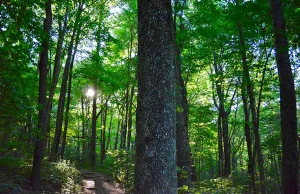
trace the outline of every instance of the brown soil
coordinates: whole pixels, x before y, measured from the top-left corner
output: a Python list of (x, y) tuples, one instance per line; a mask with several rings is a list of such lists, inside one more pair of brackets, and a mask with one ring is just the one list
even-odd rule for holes
[(120, 189), (119, 185), (114, 182), (111, 178), (109, 178), (101, 173), (87, 170), (80, 170), (84, 180), (83, 181), (84, 193), (87, 194), (125, 194), (125, 192), (124, 191)]

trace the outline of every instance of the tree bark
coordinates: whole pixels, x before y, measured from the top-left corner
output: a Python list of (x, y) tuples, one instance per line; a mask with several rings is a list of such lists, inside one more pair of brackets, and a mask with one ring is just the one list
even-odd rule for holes
[(291, 64), (289, 58), (289, 49), (287, 40), (285, 23), (281, 4), (281, 0), (270, 0), (271, 12), (272, 12), (273, 26), (275, 41), (276, 56), (277, 66), (279, 76), (280, 88), (280, 103), (281, 125), (282, 151), (282, 189), (284, 194), (294, 194), (298, 193), (298, 181), (299, 171), (297, 139), (298, 136), (297, 131), (297, 112), (295, 92), (294, 78), (292, 73)]
[(134, 190), (136, 194), (153, 194), (164, 193), (173, 194), (177, 193), (176, 158), (176, 125), (175, 79), (174, 58), (174, 36), (172, 22), (172, 8), (170, 0), (138, 0), (138, 60), (138, 98), (136, 124), (136, 146), (134, 186)]
[(39, 105), (38, 125), (39, 133), (36, 142), (34, 152), (34, 157), (31, 175), (31, 183), (33, 188), (36, 189), (40, 186), (41, 180), (41, 176), (40, 178), (41, 173), (42, 165), (45, 149), (45, 144), (47, 125), (46, 127), (47, 120), (47, 116), (46, 111), (47, 101), (46, 97), (47, 93), (47, 76), (48, 56), (49, 46), (50, 32), (52, 24), (52, 19), (51, 0), (46, 1), (46, 17), (44, 21), (44, 25), (43, 29), (45, 33), (46, 37), (42, 43), (42, 51), (40, 55), (40, 58), (38, 66), (39, 68), (39, 101), (38, 99)]

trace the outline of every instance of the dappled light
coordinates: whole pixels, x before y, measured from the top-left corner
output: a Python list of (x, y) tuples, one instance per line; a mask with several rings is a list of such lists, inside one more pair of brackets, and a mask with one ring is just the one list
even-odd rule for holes
[(299, 0), (292, 1), (274, 0), (128, 0), (30, 1), (24, 0), (0, 1), (0, 193), (70, 193), (121, 194), (125, 193), (144, 194), (204, 194), (208, 193), (297, 194), (299, 190), (299, 149), (300, 65), (300, 44), (299, 40), (300, 22)]

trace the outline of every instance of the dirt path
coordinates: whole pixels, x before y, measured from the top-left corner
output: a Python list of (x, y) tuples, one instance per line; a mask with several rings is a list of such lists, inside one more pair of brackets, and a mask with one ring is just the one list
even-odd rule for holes
[(87, 194), (125, 194), (125, 192), (120, 189), (114, 182), (113, 180), (107, 177), (101, 173), (87, 170), (80, 170), (81, 173), (84, 179), (83, 181), (84, 187), (84, 193)]

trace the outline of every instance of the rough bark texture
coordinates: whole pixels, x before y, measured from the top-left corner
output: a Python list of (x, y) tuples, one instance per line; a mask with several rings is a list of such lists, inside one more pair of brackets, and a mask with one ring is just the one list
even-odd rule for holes
[(284, 194), (294, 194), (298, 193), (298, 177), (299, 171), (297, 141), (297, 123), (296, 102), (294, 80), (289, 59), (288, 44), (286, 33), (285, 23), (280, 0), (270, 0), (271, 9), (273, 20), (273, 27), (275, 36), (275, 40), (276, 58), (279, 77), (280, 87), (280, 98), (281, 126), (282, 150), (282, 190)]
[(39, 71), (39, 106), (40, 106), (38, 118), (38, 126), (40, 133), (35, 144), (34, 157), (31, 175), (31, 183), (33, 188), (35, 189), (39, 187), (41, 182), (40, 177), (42, 165), (45, 149), (45, 144), (47, 125), (46, 127), (47, 120), (47, 116), (46, 111), (47, 101), (46, 97), (47, 93), (47, 70), (48, 58), (49, 42), (50, 32), (52, 24), (52, 19), (51, 0), (46, 1), (46, 18), (44, 21), (44, 31), (47, 38), (43, 39), (42, 46), (43, 51), (41, 52), (39, 64), (38, 63)]
[(138, 47), (139, 51), (138, 56), (138, 97), (136, 126), (137, 130), (136, 135), (136, 150), (134, 190), (136, 194), (168, 194), (177, 193), (176, 152), (176, 132), (175, 125), (176, 121), (175, 98), (175, 80), (174, 57), (174, 41), (172, 25), (172, 8), (170, 0), (138, 0)]

